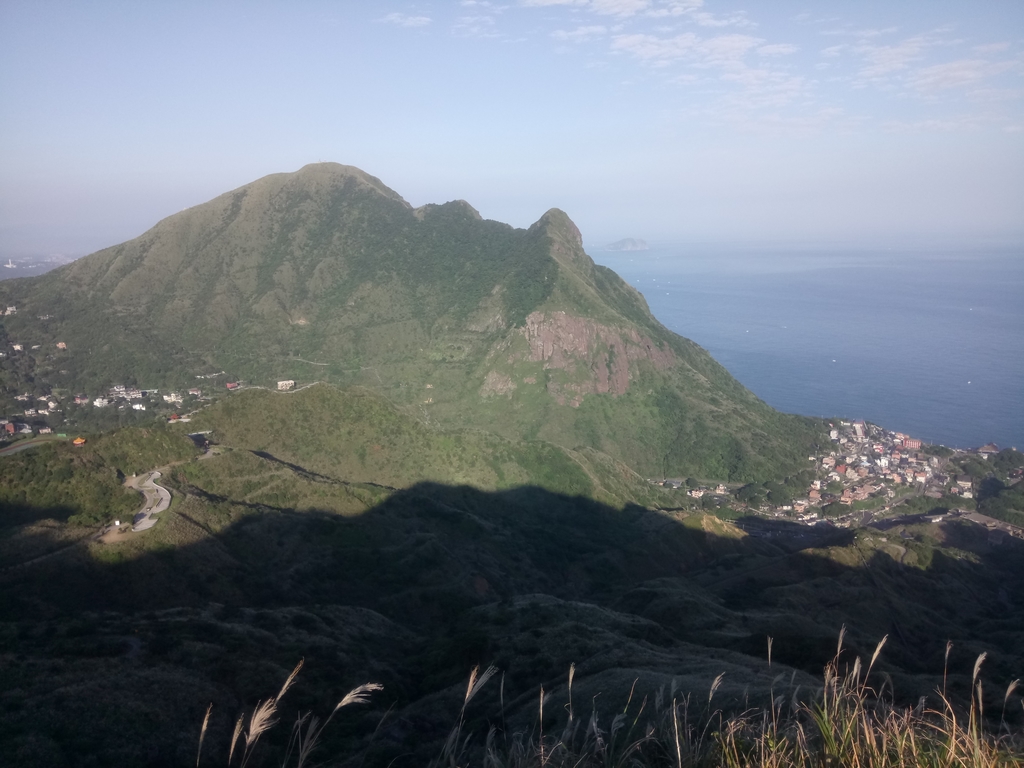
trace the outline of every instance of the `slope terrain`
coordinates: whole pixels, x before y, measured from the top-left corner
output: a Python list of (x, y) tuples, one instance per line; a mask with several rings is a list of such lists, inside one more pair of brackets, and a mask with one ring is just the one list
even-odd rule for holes
[(463, 201), (414, 208), (378, 180), (357, 169), (333, 164), (319, 164), (264, 178), (168, 218), (137, 239), (104, 250), (40, 277), (0, 282), (0, 302), (19, 310), (3, 318), (0, 342), (24, 347), (2, 362), (7, 395), (45, 385), (67, 392), (103, 390), (114, 383), (151, 387), (194, 386), (196, 376), (225, 370), (227, 379), (270, 388), (280, 379), (371, 388), (426, 424), (481, 429), (512, 439), (541, 440), (571, 449), (589, 447), (625, 463), (642, 475), (742, 480), (781, 474), (799, 465), (822, 436), (817, 422), (775, 412), (746, 390), (697, 345), (668, 331), (652, 317), (640, 293), (584, 253), (579, 231), (564, 213), (552, 209), (526, 231), (483, 219)]
[[(0, 577), (0, 738), (8, 765), (74, 764), (86, 756), (93, 765), (194, 765), (198, 730), (207, 704), (214, 703), (208, 760), (225, 758), (235, 717), (275, 692), (299, 657), (306, 666), (281, 715), (286, 727), (297, 710), (323, 712), (354, 686), (372, 679), (386, 686), (369, 708), (344, 712), (329, 728), (320, 758), (329, 764), (422, 765), (432, 758), (458, 716), (469, 668), (494, 663), (504, 675), (475, 700), (467, 726), (480, 744), (492, 725), (502, 731), (532, 727), (539, 687), (557, 694), (547, 727), (558, 724), (569, 666), (574, 663), (580, 710), (609, 721), (635, 690), (636, 702), (692, 695), (696, 713), (719, 674), (714, 705), (733, 712), (764, 704), (774, 696), (811, 696), (846, 624), (844, 666), (868, 657), (882, 635), (890, 638), (875, 670), (899, 703), (941, 705), (934, 689), (944, 685), (958, 702), (968, 698), (974, 661), (985, 650), (986, 711), (999, 712), (1006, 686), (1024, 666), (1023, 542), (954, 519), (848, 532), (761, 520), (730, 523), (706, 515), (603, 504), (583, 496), (523, 485), (493, 491), (423, 480), (396, 491), (297, 464), (302, 447), (281, 446), (290, 461), (262, 450), (256, 433), (239, 432), (202, 459), (169, 435), (137, 432), (86, 454), (95, 475), (111, 474), (144, 447), (176, 463), (163, 477), (176, 499), (152, 530), (101, 541), (78, 538), (75, 520), (60, 521), (64, 507), (36, 507), (33, 519), (5, 528)], [(69, 446), (48, 446), (20, 455), (21, 471), (42, 475), (68, 458)], [(269, 764), (282, 764), (289, 729), (284, 726), (260, 744)], [(59, 540), (78, 543), (24, 565), (16, 555)], [(508, 443), (500, 448), (510, 469), (533, 449)], [(453, 473), (491, 471), (453, 453)], [(399, 443), (421, 440), (397, 421), (391, 438)], [(345, 440), (313, 433), (313, 447), (342, 446)], [(1007, 712), (1008, 728), (1019, 729), (1018, 695)], [(344, 408), (375, 407), (344, 402), (350, 395), (324, 391)], [(361, 459), (352, 455), (342, 461), (358, 476)], [(449, 450), (424, 438), (418, 450)], [(947, 639), (955, 644), (943, 677)]]

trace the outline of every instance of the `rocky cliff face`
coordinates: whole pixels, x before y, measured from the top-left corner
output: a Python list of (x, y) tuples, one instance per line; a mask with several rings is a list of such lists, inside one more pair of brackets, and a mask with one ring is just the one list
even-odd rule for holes
[[(609, 394), (616, 396), (625, 394), (635, 373), (637, 362), (647, 361), (660, 371), (673, 366), (678, 361), (672, 350), (631, 328), (618, 328), (601, 324), (589, 319), (555, 311), (530, 313), (524, 326), (515, 331), (527, 341), (526, 349), (513, 352), (508, 358), (509, 363), (525, 362), (542, 363), (545, 370), (564, 371), (571, 374), (571, 381), (549, 378), (547, 391), (561, 404), (578, 407), (587, 394)], [(505, 394), (510, 391), (511, 379), (491, 371), (485, 381), (483, 394)]]

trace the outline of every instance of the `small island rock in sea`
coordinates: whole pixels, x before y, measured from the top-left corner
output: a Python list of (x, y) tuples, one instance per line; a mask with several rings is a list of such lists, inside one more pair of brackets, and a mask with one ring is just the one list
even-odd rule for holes
[(645, 251), (650, 249), (648, 245), (643, 239), (626, 238), (607, 245), (605, 250), (610, 251)]

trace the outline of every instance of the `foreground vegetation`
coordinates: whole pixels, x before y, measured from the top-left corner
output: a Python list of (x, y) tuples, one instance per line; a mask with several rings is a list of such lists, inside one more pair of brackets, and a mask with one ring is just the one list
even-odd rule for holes
[[(835, 657), (825, 667), (822, 684), (809, 696), (790, 686), (771, 690), (769, 704), (737, 712), (720, 709), (714, 699), (722, 678), (715, 678), (705, 698), (662, 688), (652, 695), (638, 695), (635, 682), (621, 710), (602, 715), (596, 697), (580, 706), (573, 698), (575, 665), (570, 666), (561, 702), (540, 687), (535, 718), (525, 729), (510, 728), (505, 714), (504, 677), (500, 679), (500, 713), (494, 713), (484, 736), (466, 725), (469, 703), (499, 671), (491, 665), (481, 674), (476, 666), (470, 675), (455, 724), (429, 764), (433, 768), (533, 768), (602, 768), (609, 766), (700, 768), (804, 768), (830, 766), (990, 768), (1019, 765), (1024, 758), (1024, 732), (1011, 730), (1006, 723), (1006, 707), (1024, 703), (1015, 693), (1021, 680), (1014, 680), (1006, 687), (999, 718), (985, 718), (981, 668), (987, 654), (980, 654), (973, 667), (969, 700), (964, 708), (954, 703), (942, 684), (928, 702), (923, 696), (915, 707), (894, 705), (889, 679), (872, 680), (872, 671), (888, 637), (882, 637), (866, 666), (858, 656), (851, 665), (842, 663), (845, 628), (840, 633)], [(321, 736), (339, 710), (350, 705), (367, 703), (371, 694), (384, 688), (379, 683), (365, 683), (348, 692), (323, 720), (311, 711), (298, 712), (280, 759), (281, 765), (352, 764), (358, 761), (351, 755), (329, 756), (319, 749)], [(226, 764), (231, 765), (236, 754), (244, 767), (257, 754), (260, 738), (277, 725), (281, 701), (303, 667), (300, 661), (278, 693), (237, 718), (227, 750)], [(200, 731), (197, 766), (203, 762), (203, 749), (213, 705), (207, 709)], [(947, 644), (946, 665), (952, 644)], [(367, 757), (363, 748), (358, 762)], [(221, 752), (215, 744), (208, 751)], [(367, 740), (373, 742), (379, 728)]]

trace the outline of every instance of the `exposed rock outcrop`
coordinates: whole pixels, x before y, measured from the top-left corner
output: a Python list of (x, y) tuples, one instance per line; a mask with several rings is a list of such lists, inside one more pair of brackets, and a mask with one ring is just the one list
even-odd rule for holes
[(529, 351), (512, 354), (510, 361), (525, 360), (544, 363), (544, 369), (561, 370), (577, 374), (574, 382), (566, 383), (550, 380), (547, 389), (560, 403), (578, 406), (586, 394), (611, 394), (617, 396), (626, 394), (638, 362), (648, 360), (656, 369), (663, 370), (675, 364), (676, 358), (672, 351), (633, 329), (611, 327), (562, 312), (534, 312), (527, 317), (525, 325), (517, 331), (526, 338)]

